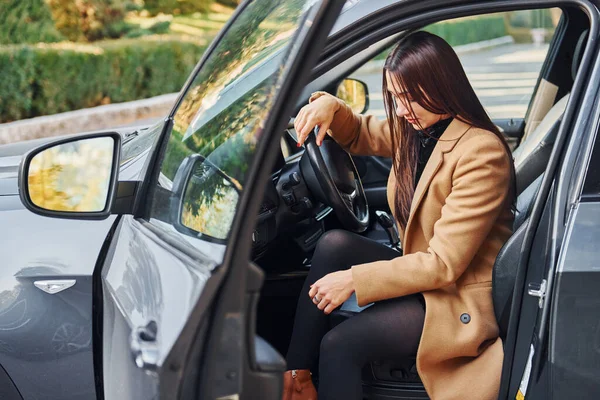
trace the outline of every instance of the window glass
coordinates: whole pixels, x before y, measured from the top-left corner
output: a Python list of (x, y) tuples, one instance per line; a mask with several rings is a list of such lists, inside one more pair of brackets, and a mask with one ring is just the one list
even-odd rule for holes
[[(533, 95), (534, 89), (549, 47), (549, 43), (554, 33), (561, 16), (560, 8), (517, 11), (478, 15), (442, 21), (428, 26), (423, 29), (444, 38), (456, 51), (471, 83), (482, 104), (492, 119), (515, 118), (524, 118)], [(367, 113), (384, 118), (385, 112), (381, 90), (382, 82), (381, 71), (390, 48), (379, 55), (355, 72), (351, 77), (365, 82), (369, 89), (370, 106)]]
[(185, 94), (174, 118), (174, 125), (168, 141), (152, 209), (151, 221), (167, 230), (175, 231), (196, 247), (204, 249), (208, 244), (225, 245), (245, 181), (245, 177), (250, 165), (266, 119), (285, 75), (295, 37), (310, 13), (315, 13), (315, 0), (286, 0), (275, 2), (268, 0), (257, 0), (248, 4), (213, 51)]

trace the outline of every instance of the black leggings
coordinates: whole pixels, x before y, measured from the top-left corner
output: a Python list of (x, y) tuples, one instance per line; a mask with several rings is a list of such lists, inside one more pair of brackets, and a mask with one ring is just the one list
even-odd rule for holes
[(310, 272), (305, 282), (298, 302), (291, 341), (287, 356), (288, 369), (311, 369), (319, 359), (319, 400), (362, 399), (361, 371), (364, 364), (373, 361), (395, 359), (405, 359), (416, 354), (422, 331), (425, 313), (423, 298), (420, 294), (396, 298), (378, 302), (355, 316), (346, 320), (328, 332), (329, 325), (328, 316), (318, 309), (308, 296), (309, 286), (328, 273), (347, 269), (354, 265), (380, 260), (391, 259), (400, 256), (397, 252), (381, 244), (358, 235), (340, 230), (328, 231), (320, 240), (315, 251)]

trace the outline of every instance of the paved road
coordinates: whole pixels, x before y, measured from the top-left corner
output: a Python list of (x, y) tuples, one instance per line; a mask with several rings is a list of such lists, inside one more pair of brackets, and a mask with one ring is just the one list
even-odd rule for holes
[[(461, 61), (478, 97), (492, 118), (520, 117), (524, 116), (540, 70), (548, 49), (547, 45), (536, 47), (531, 44), (511, 44), (497, 47), (492, 49), (460, 56)], [(381, 73), (366, 72), (359, 70), (352, 76), (365, 82), (369, 88), (371, 101), (368, 113), (383, 117), (385, 113), (381, 91)]]

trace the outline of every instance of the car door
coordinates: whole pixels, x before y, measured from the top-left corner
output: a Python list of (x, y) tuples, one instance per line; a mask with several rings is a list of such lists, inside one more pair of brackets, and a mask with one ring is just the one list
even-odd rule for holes
[(95, 330), (101, 333), (96, 350), (96, 373), (105, 398), (149, 399), (154, 398), (279, 398), (284, 361), (268, 344), (253, 334), (254, 308), (262, 280), (262, 272), (249, 262), (252, 232), (263, 190), (278, 148), (278, 138), (287, 123), (293, 104), (285, 100), (296, 96), (343, 4), (340, 0), (254, 0), (244, 2), (211, 46), (185, 86), (148, 161), (144, 181), (139, 183), (133, 215), (122, 215), (115, 226), (104, 249), (104, 260), (97, 280), (99, 300), (94, 304), (103, 317), (96, 321)]
[[(534, 205), (523, 241), (511, 311), (508, 338), (505, 344), (505, 358), (500, 398), (535, 399), (597, 398), (600, 391), (596, 346), (598, 326), (593, 315), (597, 315), (596, 258), (598, 179), (598, 144), (591, 155), (598, 129), (598, 76), (597, 45), (587, 40), (584, 54), (547, 168)], [(590, 26), (590, 37), (596, 37), (598, 31), (595, 23), (599, 16), (597, 6), (586, 3), (585, 10)]]

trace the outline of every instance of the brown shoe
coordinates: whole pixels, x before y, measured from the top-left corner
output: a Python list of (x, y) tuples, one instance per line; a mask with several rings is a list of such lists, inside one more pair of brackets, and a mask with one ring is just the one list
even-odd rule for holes
[(310, 371), (306, 369), (307, 370), (289, 370), (284, 373), (284, 386), (282, 400), (317, 400), (317, 393), (313, 384)]

